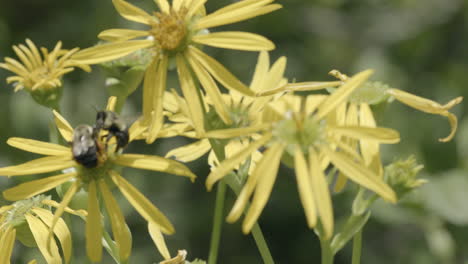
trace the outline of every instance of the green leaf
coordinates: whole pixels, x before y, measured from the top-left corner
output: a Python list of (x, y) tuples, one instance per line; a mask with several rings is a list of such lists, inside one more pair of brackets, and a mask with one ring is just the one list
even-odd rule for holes
[(331, 249), (334, 255), (345, 246), (354, 236), (358, 231), (362, 229), (367, 222), (370, 216), (370, 211), (365, 214), (359, 215), (354, 215), (350, 216), (340, 232), (335, 235), (331, 243)]

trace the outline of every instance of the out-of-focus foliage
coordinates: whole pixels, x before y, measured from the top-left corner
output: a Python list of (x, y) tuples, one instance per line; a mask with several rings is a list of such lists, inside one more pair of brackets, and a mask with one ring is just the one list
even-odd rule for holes
[[(273, 60), (284, 54), (288, 59), (287, 77), (296, 81), (333, 80), (325, 74), (333, 68), (351, 74), (366, 68), (374, 68), (376, 72), (372, 79), (385, 82), (393, 87), (442, 102), (460, 95), (468, 98), (468, 53), (466, 49), (468, 38), (468, 2), (463, 0), (362, 0), (356, 1), (334, 0), (291, 0), (279, 2), (285, 7), (274, 13), (236, 25), (238, 29), (262, 34), (274, 41), (277, 47), (272, 53)], [(436, 140), (448, 134), (446, 119), (422, 114), (401, 104), (391, 104), (379, 110), (379, 124), (399, 130), (401, 134), (401, 144), (384, 147), (385, 163), (414, 154), (417, 160), (425, 166), (423, 173), (429, 183), (402, 201), (399, 207), (378, 202), (373, 207), (373, 213), (364, 230), (362, 263), (412, 263), (417, 264), (448, 263), (466, 263), (468, 259), (466, 249), (468, 245), (468, 208), (466, 204), (468, 196), (468, 120), (463, 114), (468, 108), (467, 103), (455, 109), (460, 121), (460, 129), (454, 141), (443, 144)], [(72, 1), (46, 0), (40, 1), (17, 0), (2, 2), (0, 8), (0, 58), (14, 55), (10, 45), (21, 43), (28, 37), (38, 45), (51, 48), (59, 40), (63, 41), (64, 48), (87, 47), (95, 44), (98, 32), (111, 27), (124, 27), (127, 22), (120, 18), (109, 0), (92, 0)], [(128, 169), (129, 180), (151, 199), (171, 220), (178, 231), (166, 239), (171, 252), (184, 248), (188, 251), (188, 259), (207, 258), (215, 193), (205, 192), (204, 181), (208, 171), (204, 159), (188, 164), (199, 177), (194, 185), (184, 179), (156, 173)], [(278, 263), (308, 263), (318, 260), (320, 255), (319, 244), (313, 232), (307, 229), (296, 187), (295, 179), (287, 168), (281, 168), (270, 202), (259, 220), (273, 255)], [(47, 141), (52, 114), (49, 110), (34, 103), (26, 92), (15, 93), (4, 81), (7, 71), (0, 71), (0, 125), (0, 167), (32, 159), (31, 155), (14, 149), (4, 144), (7, 138), (17, 136)], [(93, 73), (75, 72), (65, 78), (62, 112), (75, 126), (81, 123), (91, 123), (95, 116), (94, 107), (104, 108), (107, 98), (103, 72), (96, 67)], [(261, 259), (256, 250), (252, 237), (242, 235), (240, 224), (224, 224), (219, 263), (260, 263)], [(132, 263), (152, 263), (160, 260), (145, 228), (146, 224), (130, 209), (130, 205), (120, 196), (123, 212), (132, 231), (142, 235), (134, 236)], [(258, 54), (240, 56), (238, 51), (227, 52), (206, 49), (247, 83)], [(128, 150), (162, 155), (175, 146), (186, 144), (188, 139), (158, 140), (156, 144), (133, 143)], [(337, 217), (349, 214), (350, 197), (346, 191), (334, 196), (335, 212)], [(129, 97), (123, 113), (131, 120), (138, 116), (141, 102), (140, 92)], [(25, 263), (36, 256), (35, 252), (16, 245), (13, 263)], [(78, 255), (85, 256), (83, 238), (77, 231), (74, 243)], [(350, 263), (351, 248), (346, 248), (336, 257), (336, 263)], [(206, 8), (213, 10), (232, 1), (222, 0), (209, 0)], [(155, 4), (149, 0), (130, 1), (147, 10), (152, 10)], [(14, 182), (0, 178), (1, 189), (13, 186)], [(77, 221), (71, 230), (84, 230), (82, 224)], [(231, 207), (235, 195), (229, 194), (227, 208)]]

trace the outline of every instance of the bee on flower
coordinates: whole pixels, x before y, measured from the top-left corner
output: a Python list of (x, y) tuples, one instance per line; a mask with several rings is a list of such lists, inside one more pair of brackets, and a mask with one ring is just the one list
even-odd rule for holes
[[(48, 246), (47, 242), (49, 234), (49, 229), (53, 223), (54, 216), (50, 209), (52, 207), (57, 207), (58, 204), (45, 195), (38, 195), (24, 200), (20, 200), (8, 205), (0, 207), (0, 263), (10, 263), (10, 259), (12, 254), (14, 243), (17, 239), (25, 245), (29, 247), (37, 247), (48, 264), (57, 264), (62, 263), (62, 259), (57, 242), (53, 238)], [(58, 238), (65, 263), (69, 263), (72, 252), (72, 245), (71, 234), (67, 226), (62, 218), (58, 218), (56, 221), (57, 228), (54, 229), (54, 235)], [(75, 211), (68, 208), (63, 209), (68, 212), (85, 218), (86, 212), (81, 210)]]
[(4, 63), (0, 63), (0, 68), (10, 71), (16, 74), (7, 78), (7, 83), (13, 83), (16, 91), (24, 89), (28, 91), (36, 102), (42, 105), (56, 109), (58, 108), (58, 104), (62, 91), (62, 76), (73, 71), (76, 66), (88, 72), (91, 70), (89, 66), (85, 64), (71, 61), (70, 57), (77, 52), (80, 48), (75, 48), (71, 50), (62, 49), (62, 43), (59, 41), (51, 52), (46, 48), (40, 47), (41, 54), (35, 44), (31, 40), (26, 39), (27, 46), (21, 44), (13, 46), (13, 50), (18, 57), (19, 61), (12, 58), (6, 57)]
[[(118, 249), (120, 260), (126, 260), (130, 256), (131, 246), (131, 235), (120, 208), (112, 194), (109, 184), (111, 181), (116, 186), (145, 220), (158, 226), (164, 234), (174, 234), (174, 227), (163, 213), (121, 175), (120, 170), (121, 166), (165, 172), (171, 174), (187, 177), (194, 181), (196, 176), (184, 165), (176, 161), (156, 156), (122, 153), (116, 150), (119, 141), (113, 135), (109, 141), (100, 135), (94, 136), (85, 134), (83, 140), (88, 144), (79, 148), (85, 149), (84, 156), (77, 156), (77, 152), (70, 147), (24, 138), (10, 138), (6, 143), (14, 147), (46, 156), (15, 166), (0, 168), (0, 175), (11, 176), (27, 175), (53, 172), (70, 168), (75, 168), (64, 173), (20, 184), (3, 192), (4, 198), (15, 201), (28, 198), (48, 191), (67, 182), (71, 182), (70, 187), (66, 191), (50, 225), (50, 235), (54, 230), (59, 218), (76, 193), (81, 190), (87, 191), (88, 197), (86, 227), (86, 247), (89, 258), (95, 262), (100, 262), (102, 255), (102, 246), (101, 239), (103, 232), (101, 220), (100, 200), (102, 199), (106, 211), (110, 218), (112, 233)], [(70, 125), (61, 115), (54, 111), (56, 125), (63, 138), (68, 142), (74, 141), (74, 131)], [(129, 143), (147, 128), (137, 121), (128, 130), (128, 137)], [(116, 101), (116, 97), (110, 97), (108, 104), (107, 111), (113, 111)], [(96, 161), (88, 162), (95, 157)]]
[[(146, 25), (148, 29), (144, 30), (122, 29), (109, 29), (100, 33), (99, 38), (112, 42), (85, 49), (73, 55), (72, 59), (80, 63), (95, 64), (120, 58), (141, 49), (152, 48), (154, 53), (152, 61), (146, 70), (143, 88), (143, 114), (149, 127), (147, 140), (148, 144), (154, 141), (163, 125), (163, 101), (168, 70), (175, 64), (177, 69), (181, 89), (184, 97), (190, 100), (188, 107), (196, 132), (201, 137), (204, 133), (204, 120), (203, 109), (198, 84), (200, 83), (208, 97), (215, 102), (222, 102), (221, 94), (215, 80), (227, 88), (253, 97), (254, 93), (240, 81), (220, 63), (202, 51), (201, 47), (205, 45), (221, 48), (250, 51), (264, 51), (274, 49), (274, 44), (264, 37), (256, 34), (236, 31), (216, 32), (209, 32), (211, 28), (243, 21), (258, 16), (269, 13), (280, 8), (280, 4), (272, 4), (273, 0), (266, 0), (258, 1), (246, 0), (231, 4), (210, 14), (206, 14), (204, 5), (206, 1), (190, 1), (174, 0), (171, 6), (167, 0), (159, 0), (155, 1), (160, 10), (151, 14), (123, 0), (113, 0), (114, 5), (119, 13), (128, 20)], [(215, 110), (227, 125), (233, 122), (227, 111), (226, 106), (222, 104), (214, 104)], [(143, 37), (147, 39), (137, 39)]]
[(306, 216), (307, 222), (310, 228), (316, 227), (318, 218), (323, 228), (324, 236), (328, 240), (333, 233), (333, 213), (328, 184), (324, 174), (325, 169), (331, 165), (343, 173), (350, 179), (360, 185), (376, 193), (388, 201), (396, 203), (396, 196), (394, 192), (383, 180), (378, 178), (372, 170), (368, 169), (357, 150), (349, 147), (341, 140), (344, 136), (359, 140), (364, 139), (374, 140), (380, 143), (392, 144), (399, 142), (399, 133), (395, 130), (377, 127), (359, 126), (344, 126), (336, 123), (336, 118), (333, 118), (336, 107), (343, 103), (354, 90), (367, 80), (372, 71), (367, 70), (352, 77), (340, 87), (331, 96), (319, 95), (313, 95), (302, 97), (288, 94), (277, 100), (269, 103), (263, 112), (262, 119), (264, 123), (271, 124), (269, 128), (258, 132), (259, 136), (246, 147), (220, 163), (207, 177), (206, 186), (210, 190), (216, 182), (220, 180), (255, 151), (262, 147), (266, 148), (255, 169), (250, 174), (227, 218), (227, 222), (234, 222), (241, 216), (248, 202), (252, 196), (251, 205), (247, 211), (242, 228), (244, 233), (248, 233), (256, 222), (267, 202), (275, 181), (281, 160), (292, 160), (291, 164), (295, 169), (299, 194)]

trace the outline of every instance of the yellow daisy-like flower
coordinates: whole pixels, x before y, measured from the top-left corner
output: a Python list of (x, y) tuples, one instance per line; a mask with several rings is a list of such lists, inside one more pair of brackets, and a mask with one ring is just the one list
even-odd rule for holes
[(397, 131), (385, 128), (358, 126), (340, 126), (332, 116), (337, 107), (345, 101), (350, 94), (370, 76), (371, 71), (367, 70), (356, 75), (347, 81), (330, 96), (313, 95), (304, 98), (292, 95), (285, 95), (279, 100), (273, 102), (263, 112), (263, 121), (272, 124), (270, 128), (261, 132), (261, 136), (248, 146), (222, 162), (209, 175), (206, 182), (206, 187), (210, 190), (214, 183), (218, 181), (260, 147), (266, 147), (266, 151), (254, 170), (249, 176), (236, 202), (227, 218), (228, 222), (234, 222), (241, 216), (252, 194), (252, 201), (243, 223), (243, 232), (248, 233), (260, 215), (270, 195), (282, 157), (291, 156), (293, 160), (297, 178), (299, 193), (305, 212), (308, 225), (312, 228), (316, 226), (317, 218), (320, 218), (325, 237), (330, 238), (333, 233), (333, 213), (328, 184), (323, 171), (331, 164), (353, 181), (366, 188), (375, 192), (388, 201), (395, 202), (396, 196), (393, 190), (381, 179), (375, 176), (374, 172), (366, 167), (359, 153), (354, 149), (350, 148), (340, 139), (345, 136), (356, 139), (370, 139), (382, 143), (398, 143), (399, 135)]
[[(193, 181), (196, 177), (187, 167), (176, 161), (156, 156), (136, 154), (124, 154), (116, 153), (114, 148), (103, 149), (97, 152), (99, 162), (95, 167), (87, 168), (74, 160), (71, 147), (67, 147), (56, 144), (21, 138), (11, 138), (6, 142), (11, 146), (31, 152), (45, 155), (47, 156), (15, 166), (0, 168), (0, 175), (15, 176), (52, 172), (73, 167), (73, 171), (20, 184), (3, 192), (5, 198), (9, 200), (16, 200), (25, 199), (52, 189), (64, 183), (71, 181), (72, 183), (64, 195), (61, 203), (54, 216), (53, 222), (50, 229), (55, 231), (54, 227), (63, 211), (73, 197), (81, 188), (88, 192), (88, 200), (86, 224), (86, 242), (87, 254), (92, 261), (99, 262), (102, 256), (102, 246), (101, 242), (102, 232), (101, 215), (99, 205), (99, 197), (103, 199), (106, 210), (110, 218), (112, 232), (118, 248), (120, 260), (125, 260), (130, 256), (131, 246), (131, 236), (125, 222), (124, 217), (116, 201), (111, 192), (108, 182), (113, 182), (122, 193), (146, 221), (156, 224), (165, 234), (171, 234), (175, 231), (169, 220), (140, 192), (119, 174), (119, 167), (121, 166), (165, 172), (171, 174), (188, 177)], [(72, 141), (74, 131), (67, 121), (59, 114), (54, 111), (56, 124), (63, 138), (68, 142)], [(129, 137), (130, 141), (145, 129), (138, 120), (129, 128)], [(113, 110), (116, 100), (115, 96), (110, 98), (107, 110)], [(96, 143), (104, 145), (99, 136)]]
[[(47, 242), (49, 234), (49, 229), (52, 225), (54, 217), (48, 207), (58, 205), (53, 201), (49, 200), (46, 196), (41, 195), (24, 200), (18, 201), (10, 205), (0, 207), (0, 263), (9, 264), (15, 240), (18, 239), (24, 244), (31, 247), (37, 246), (48, 264), (55, 264), (62, 263), (62, 258), (54, 238), (48, 246)], [(72, 251), (72, 245), (71, 234), (67, 226), (60, 217), (57, 221), (54, 233), (57, 237), (61, 245), (65, 263), (69, 263)], [(87, 212), (81, 211), (74, 211), (68, 208), (65, 208), (67, 212), (78, 215), (85, 216)]]
[(59, 41), (50, 53), (47, 48), (41, 47), (42, 56), (35, 44), (31, 40), (26, 39), (27, 46), (21, 44), (17, 46), (13, 46), (14, 51), (18, 57), (20, 61), (7, 57), (5, 59), (5, 63), (0, 63), (0, 67), (16, 74), (7, 78), (7, 83), (13, 83), (15, 87), (15, 91), (25, 89), (29, 91), (34, 99), (41, 103), (46, 104), (50, 101), (56, 101), (60, 96), (60, 92), (56, 91), (62, 87), (62, 76), (74, 70), (74, 67), (79, 67), (84, 70), (89, 72), (90, 68), (88, 65), (71, 61), (70, 57), (80, 49), (76, 48), (69, 50), (62, 49), (62, 43)]
[[(74, 55), (73, 59), (81, 63), (94, 64), (116, 59), (143, 48), (153, 48), (155, 54), (152, 62), (146, 72), (143, 89), (143, 114), (146, 120), (151, 120), (149, 127), (147, 142), (153, 142), (157, 136), (163, 124), (163, 111), (162, 107), (167, 74), (169, 64), (174, 60), (176, 65), (183, 95), (190, 100), (188, 108), (198, 136), (204, 135), (204, 118), (201, 100), (199, 93), (195, 88), (198, 80), (207, 94), (213, 101), (222, 101), (220, 92), (215, 80), (230, 90), (235, 90), (247, 95), (255, 95), (251, 91), (221, 64), (198, 48), (204, 45), (222, 48), (240, 50), (255, 51), (270, 50), (274, 48), (274, 43), (259, 35), (250, 33), (233, 31), (211, 33), (208, 29), (245, 20), (274, 11), (282, 6), (278, 4), (270, 4), (275, 0), (245, 0), (227, 6), (207, 15), (203, 14), (206, 0), (174, 0), (171, 6), (167, 0), (154, 0), (160, 11), (151, 15), (141, 9), (122, 0), (113, 0), (114, 5), (119, 13), (126, 19), (149, 26), (148, 30), (114, 29), (106, 30), (100, 33), (99, 38), (113, 42), (83, 50)], [(223, 104), (214, 104), (216, 111), (227, 125), (232, 122)], [(132, 40), (140, 37), (149, 37), (144, 40)]]

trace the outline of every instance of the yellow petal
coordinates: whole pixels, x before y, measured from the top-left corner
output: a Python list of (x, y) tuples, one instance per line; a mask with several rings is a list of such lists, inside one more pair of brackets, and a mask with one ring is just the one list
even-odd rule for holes
[(311, 178), (311, 185), (315, 199), (314, 198), (324, 231), (325, 235), (325, 239), (329, 239), (332, 237), (334, 224), (332, 203), (328, 184), (322, 169), (321, 170), (319, 159), (317, 153), (311, 148), (309, 148), (309, 166)]
[(207, 189), (210, 191), (215, 183), (236, 167), (238, 165), (244, 161), (255, 151), (259, 148), (267, 143), (271, 138), (273, 134), (267, 134), (259, 139), (249, 144), (249, 146), (245, 148), (238, 152), (228, 159), (221, 162), (218, 167), (213, 170), (208, 176), (205, 184)]
[(162, 12), (169, 14), (170, 10), (170, 6), (167, 0), (154, 0), (155, 3), (159, 8)]
[(152, 108), (152, 121), (148, 128), (148, 136), (146, 141), (148, 145), (149, 144), (155, 141), (157, 136), (163, 125), (163, 100), (164, 92), (166, 88), (166, 84), (168, 67), (168, 56), (163, 56), (160, 60), (157, 66), (155, 74), (155, 79), (152, 78), (148, 79), (145, 78), (145, 81), (153, 81), (155, 82), (154, 86), (147, 88), (150, 89), (155, 89), (151, 92), (152, 98), (151, 97)]
[(13, 176), (26, 175), (43, 173), (50, 172), (72, 167), (76, 165), (76, 162), (72, 160), (68, 157), (54, 156), (48, 156), (50, 157), (45, 157), (33, 160), (19, 165), (0, 168), (0, 175)]
[(61, 134), (64, 139), (68, 142), (72, 142), (73, 134), (73, 129), (70, 125), (57, 111), (53, 110), (54, 118), (57, 128)]
[(399, 101), (411, 107), (416, 109), (427, 113), (440, 115), (448, 118), (451, 129), (450, 134), (446, 137), (438, 140), (442, 142), (447, 142), (451, 140), (454, 136), (457, 128), (457, 120), (456, 116), (448, 111), (449, 110), (456, 105), (462, 102), (463, 97), (458, 97), (450, 101), (446, 104), (442, 105), (434, 101), (421, 97), (396, 89), (390, 89), (386, 91), (394, 97)]
[(333, 164), (350, 179), (355, 182), (375, 192), (381, 196), (386, 200), (395, 203), (397, 199), (395, 192), (381, 179), (378, 178), (373, 172), (369, 170), (362, 164), (358, 164), (351, 160), (345, 155), (340, 153), (335, 152), (326, 147), (323, 147), (322, 150), (330, 159)]
[(8, 139), (7, 144), (13, 147), (24, 150), (30, 152), (45, 155), (67, 156), (68, 154), (71, 158), (71, 152), (69, 147), (66, 147), (56, 144), (44, 142), (30, 139), (13, 137)]
[(186, 64), (182, 55), (178, 55), (176, 58), (178, 74), (181, 85), (181, 88), (185, 99), (190, 101), (188, 108), (190, 112), (190, 116), (197, 134), (200, 136), (204, 135), (204, 112), (200, 100), (199, 92), (196, 91), (197, 87), (194, 83), (193, 77), (188, 68)]
[(114, 0), (112, 1), (115, 7), (120, 14), (121, 15), (128, 20), (136, 22), (145, 24), (149, 24), (152, 20), (154, 20), (152, 16), (151, 16), (143, 10), (125, 1), (121, 0)]
[(301, 149), (299, 146), (295, 146), (294, 163), (294, 167), (296, 175), (299, 194), (305, 213), (307, 221), (309, 228), (313, 228), (316, 226), (317, 218), (317, 214), (315, 205), (314, 196), (311, 179), (311, 175), (308, 168), (307, 169), (307, 164)]
[(192, 69), (206, 92), (210, 98), (216, 111), (225, 124), (231, 124), (232, 122), (227, 109), (227, 105), (225, 104), (220, 91), (216, 83), (213, 79), (199, 63), (195, 61), (192, 57), (188, 56), (188, 59)]
[(246, 136), (247, 136), (259, 131), (264, 130), (271, 128), (271, 124), (259, 124), (261, 125), (257, 125), (243, 128), (232, 128), (216, 130), (212, 130), (206, 133), (207, 138), (226, 139), (235, 137)]
[(192, 38), (193, 41), (197, 43), (209, 46), (221, 48), (238, 50), (253, 51), (268, 51), (275, 48), (275, 44), (263, 36), (256, 34), (244, 32), (229, 31), (227, 32), (221, 32), (211, 33), (203, 35), (197, 35)]
[(116, 42), (103, 44), (81, 50), (76, 53), (72, 55), (71, 60), (76, 63), (85, 64), (97, 64), (117, 59), (125, 56), (135, 51), (153, 46), (153, 40), (130, 40), (128, 41)]
[(143, 118), (145, 117), (141, 117), (131, 125), (128, 131), (129, 131), (129, 143), (137, 138), (147, 130), (147, 126), (143, 124), (145, 123), (144, 122)]
[(217, 80), (224, 86), (229, 89), (237, 91), (245, 95), (254, 96), (254, 92), (252, 91), (240, 81), (221, 64), (214, 59), (193, 46), (189, 46), (188, 52), (188, 56), (192, 58), (198, 62)]
[[(380, 158), (380, 146), (378, 142), (371, 140), (360, 140), (360, 149), (364, 160), (367, 167), (368, 167), (375, 172), (381, 179), (383, 176), (383, 169)], [(373, 115), (372, 111), (369, 105), (365, 103), (360, 105), (360, 126), (376, 127), (376, 122)]]
[(252, 199), (252, 203), (247, 212), (242, 226), (242, 230), (244, 234), (249, 233), (253, 226), (257, 221), (270, 196), (277, 174), (280, 162), (285, 146), (280, 143), (276, 143), (270, 147), (272, 154), (267, 158), (270, 160), (264, 161), (270, 166), (267, 166), (262, 174), (259, 178), (255, 190), (254, 195)]
[(158, 250), (165, 260), (170, 259), (170, 254), (165, 242), (163, 235), (161, 231), (157, 225), (153, 223), (149, 222), (148, 225), (148, 231), (150, 235)]
[(3, 192), (3, 195), (7, 200), (14, 201), (25, 199), (27, 199), (36, 195), (43, 193), (56, 187), (66, 182), (77, 175), (74, 171), (73, 173), (60, 174), (60, 175), (48, 177), (37, 180), (30, 181), (22, 183), (14, 187), (8, 189)]
[[(72, 250), (72, 243), (71, 234), (64, 220), (60, 218), (57, 223), (55, 230), (54, 228), (54, 233), (58, 238), (60, 242), (65, 260), (65, 263), (69, 263), (70, 261)], [(49, 211), (45, 209), (36, 207), (31, 210), (49, 227), (52, 224), (53, 214)]]
[(245, 5), (245, 3), (240, 3), (236, 6), (228, 6), (213, 13), (202, 18), (195, 23), (194, 28), (197, 30), (230, 24), (238, 22), (252, 18), (258, 16), (269, 13), (283, 7), (279, 4), (265, 5), (273, 1), (269, 0), (260, 0), (258, 1), (247, 1), (248, 5)]
[(146, 31), (139, 30), (125, 29), (108, 29), (110, 30), (105, 30), (99, 33), (98, 38), (108, 41), (112, 42), (119, 41), (124, 41), (140, 37), (148, 36), (150, 32)]
[(355, 75), (349, 79), (340, 87), (332, 94), (324, 100), (318, 109), (317, 118), (321, 119), (336, 108), (340, 104), (344, 102), (350, 94), (369, 78), (369, 76), (374, 72), (371, 70), (365, 70)]
[(0, 239), (0, 263), (3, 263), (10, 264), (10, 260), (12, 252), (13, 252), (13, 248), (16, 236), (16, 231), (17, 230), (10, 226), (6, 228), (5, 229), (1, 234)]
[(47, 238), (47, 244), (48, 244), (53, 240), (53, 236), (55, 227), (61, 216), (67, 207), (76, 192), (81, 185), (81, 180), (76, 180), (78, 181), (73, 182), (63, 197), (61, 202), (54, 214), (54, 216), (49, 227), (49, 234)]
[[(195, 14), (202, 8), (204, 8), (204, 4), (208, 1), (206, 0), (195, 0), (191, 1), (185, 1), (185, 3), (183, 3), (187, 6), (188, 4), (188, 11), (186, 17), (186, 19), (189, 19)], [(189, 2), (189, 4), (186, 3)]]
[(261, 90), (265, 90), (277, 87), (281, 87), (287, 84), (281, 85), (283, 79), (284, 81), (284, 73), (286, 68), (287, 62), (287, 58), (283, 56), (278, 59), (275, 62), (269, 71), (265, 81), (264, 88)]
[(171, 234), (175, 232), (174, 227), (162, 212), (157, 208), (142, 194), (133, 186), (122, 177), (114, 171), (110, 171), (110, 175), (113, 181), (122, 193), (126, 198), (138, 212), (146, 221), (151, 222), (158, 225), (162, 232), (166, 234)]
[(88, 208), (87, 206), (88, 215), (86, 219), (86, 247), (87, 255), (91, 261), (96, 262), (100, 262), (102, 258), (102, 232), (101, 216), (98, 197), (97, 196), (97, 189), (95, 180), (91, 180), (88, 185)]
[[(79, 216), (84, 219), (87, 215), (87, 214), (86, 210), (74, 210), (68, 207), (65, 207), (64, 210), (66, 212), (74, 215)], [(60, 206), (61, 205), (57, 202), (53, 200), (49, 200), (45, 199), (46, 200), (42, 200), (41, 203), (55, 208), (59, 208)]]
[(115, 111), (115, 107), (117, 102), (117, 97), (115, 96), (110, 96), (108, 99), (106, 107), (107, 112), (108, 111)]
[(211, 146), (208, 139), (203, 139), (193, 143), (177, 148), (173, 149), (166, 154), (165, 157), (168, 158), (173, 157), (177, 160), (182, 162), (186, 162), (193, 161), (199, 158), (208, 152), (211, 148)]
[(99, 182), (99, 189), (102, 196), (104, 200), (105, 207), (110, 219), (112, 230), (113, 236), (117, 246), (119, 250), (119, 255), (120, 261), (126, 261), (129, 257), (131, 253), (132, 239), (130, 232), (126, 224), (124, 217), (120, 208), (117, 202), (110, 191), (107, 185), (102, 178)]
[(42, 221), (35, 217), (29, 214), (25, 214), (26, 220), (31, 230), (37, 245), (40, 251), (48, 264), (60, 264), (62, 263), (61, 259), (56, 242), (53, 240), (48, 243), (48, 229)]
[(192, 181), (197, 177), (186, 166), (181, 163), (174, 160), (168, 159), (162, 157), (150, 155), (134, 154), (122, 154), (117, 157), (114, 161), (118, 165), (142, 169), (157, 171), (165, 172), (169, 174), (172, 174), (189, 177)]
[(250, 84), (250, 89), (256, 92), (259, 92), (265, 88), (264, 84), (269, 70), (270, 60), (268, 52), (264, 51), (260, 52), (258, 57), (256, 66), (251, 83)]
[(329, 129), (336, 134), (349, 137), (354, 139), (361, 140), (361, 139), (368, 140), (374, 140), (381, 143), (388, 144), (392, 144), (400, 142), (400, 136), (398, 131), (392, 129), (379, 127), (350, 126), (344, 126), (342, 127), (334, 127)]
[(286, 89), (286, 90), (291, 91), (309, 91), (322, 90), (328, 88), (340, 86), (343, 83), (340, 81), (332, 81), (330, 82), (307, 82), (291, 83), (287, 84)]
[(259, 178), (263, 177), (266, 174), (276, 170), (273, 163), (276, 159), (276, 156), (279, 155), (278, 150), (282, 155), (281, 145), (277, 144), (272, 146), (272, 147), (265, 151), (264, 155), (258, 163), (253, 172), (248, 176), (246, 184), (243, 187), (234, 205), (226, 219), (228, 222), (232, 223), (236, 221), (241, 215), (244, 211), (247, 204), (254, 190), (257, 185)]

